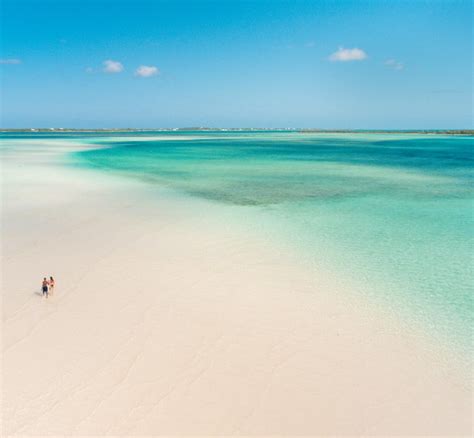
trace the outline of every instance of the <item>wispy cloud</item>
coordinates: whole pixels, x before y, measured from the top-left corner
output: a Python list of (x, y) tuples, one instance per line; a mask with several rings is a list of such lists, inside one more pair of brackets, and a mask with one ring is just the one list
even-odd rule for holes
[(0, 59), (0, 64), (21, 64), (21, 60), (19, 59), (13, 58), (9, 58), (7, 59)]
[(388, 67), (393, 69), (396, 70), (403, 70), (404, 68), (404, 63), (401, 62), (394, 59), (387, 59), (384, 64)]
[(104, 67), (103, 70), (106, 73), (118, 73), (123, 72), (124, 68), (121, 62), (111, 60), (107, 60), (103, 62)]
[(338, 50), (329, 56), (330, 61), (340, 62), (355, 61), (361, 61), (367, 58), (367, 54), (364, 50), (357, 48), (348, 49), (341, 47)]
[(309, 42), (305, 43), (305, 47), (307, 48), (311, 48), (315, 47), (316, 44), (315, 41), (307, 41)]
[(136, 69), (135, 74), (136, 76), (145, 77), (149, 77), (157, 75), (160, 73), (158, 68), (154, 66), (150, 66), (142, 65)]

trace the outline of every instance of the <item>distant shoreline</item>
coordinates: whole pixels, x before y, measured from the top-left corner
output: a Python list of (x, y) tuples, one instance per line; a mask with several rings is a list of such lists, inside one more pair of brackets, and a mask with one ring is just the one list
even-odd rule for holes
[(474, 135), (474, 130), (470, 129), (444, 129), (436, 130), (432, 129), (420, 130), (373, 130), (327, 129), (305, 128), (219, 128), (197, 127), (185, 127), (181, 128), (98, 128), (96, 129), (84, 128), (8, 128), (0, 129), (0, 133), (83, 133), (87, 132), (110, 133), (133, 132), (187, 132), (191, 131), (216, 132), (255, 132), (262, 131), (285, 132), (337, 134), (343, 133), (358, 134), (430, 134), (453, 135)]

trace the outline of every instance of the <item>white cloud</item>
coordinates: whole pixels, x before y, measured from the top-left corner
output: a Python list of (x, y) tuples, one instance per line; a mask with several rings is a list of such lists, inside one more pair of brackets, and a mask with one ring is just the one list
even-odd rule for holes
[(160, 73), (158, 68), (154, 66), (150, 66), (142, 65), (136, 69), (135, 74), (136, 75), (142, 77), (149, 77), (157, 75)]
[(347, 49), (340, 47), (337, 51), (330, 55), (329, 60), (334, 61), (342, 62), (353, 61), (360, 61), (366, 59), (367, 55), (364, 50), (357, 48)]
[(118, 73), (123, 72), (124, 68), (121, 62), (111, 60), (107, 60), (103, 62), (104, 67), (103, 71), (106, 73)]
[(398, 61), (394, 59), (387, 59), (384, 64), (389, 67), (395, 70), (403, 70), (404, 68), (404, 66), (403, 62)]
[(19, 59), (10, 58), (8, 59), (0, 59), (0, 64), (20, 64), (21, 62), (21, 60)]

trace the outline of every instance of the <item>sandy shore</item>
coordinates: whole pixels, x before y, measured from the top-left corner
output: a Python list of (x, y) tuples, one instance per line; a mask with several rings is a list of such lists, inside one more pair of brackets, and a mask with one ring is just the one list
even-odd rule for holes
[[(3, 280), (2, 386), (4, 435), (91, 435), (422, 435), (469, 436), (472, 431), (472, 395), (468, 376), (455, 364), (440, 358), (445, 352), (424, 344), (421, 336), (405, 334), (393, 320), (365, 303), (356, 302), (332, 273), (306, 270), (293, 254), (287, 254), (230, 221), (233, 209), (181, 197), (140, 184), (83, 170), (63, 167), (61, 151), (38, 146), (34, 154), (27, 150), (4, 154), (2, 194)], [(40, 281), (47, 274), (57, 278), (56, 293), (47, 300), (40, 296)]]

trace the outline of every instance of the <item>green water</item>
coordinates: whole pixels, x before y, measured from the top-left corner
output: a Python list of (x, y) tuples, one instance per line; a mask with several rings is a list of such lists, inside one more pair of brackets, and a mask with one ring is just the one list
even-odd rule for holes
[(425, 328), (427, 333), (463, 352), (472, 352), (473, 287), (473, 137), (395, 134), (310, 134), (269, 132), (225, 133), (188, 132), (184, 133), (127, 134), (98, 136), (89, 135), (78, 138), (87, 143), (103, 144), (106, 148), (75, 153), (76, 164), (138, 179), (234, 208), (236, 219), (250, 223), (256, 232), (300, 254), (302, 263), (333, 270), (355, 286), (356, 293), (391, 310), (394, 314)]

